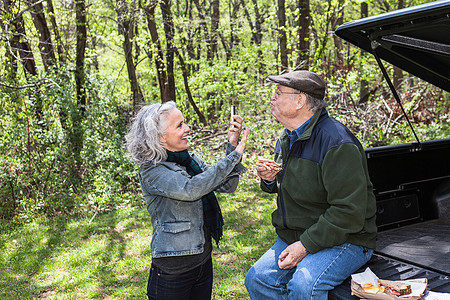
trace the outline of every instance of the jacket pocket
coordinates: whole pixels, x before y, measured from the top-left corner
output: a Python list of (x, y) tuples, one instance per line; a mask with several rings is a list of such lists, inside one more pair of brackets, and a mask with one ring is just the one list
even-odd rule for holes
[(172, 233), (174, 234), (190, 230), (191, 228), (191, 222), (189, 221), (181, 221), (177, 222), (169, 222), (163, 223), (162, 230), (164, 232), (168, 233)]
[(151, 246), (152, 250), (152, 256), (156, 258), (158, 257), (171, 256), (189, 255), (201, 253), (204, 251), (204, 246), (205, 240), (204, 233), (201, 227), (201, 224), (192, 223), (191, 221), (181, 221), (175, 222), (166, 222), (162, 223), (153, 235)]

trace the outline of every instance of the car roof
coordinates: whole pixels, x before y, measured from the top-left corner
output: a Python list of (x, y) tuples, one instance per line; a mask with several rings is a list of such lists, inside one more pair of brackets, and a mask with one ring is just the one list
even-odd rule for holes
[(350, 22), (343, 24), (336, 29), (335, 34), (347, 41), (364, 50), (372, 53), (375, 47), (378, 57), (408, 72), (445, 90), (450, 92), (450, 0), (441, 0), (390, 12)]

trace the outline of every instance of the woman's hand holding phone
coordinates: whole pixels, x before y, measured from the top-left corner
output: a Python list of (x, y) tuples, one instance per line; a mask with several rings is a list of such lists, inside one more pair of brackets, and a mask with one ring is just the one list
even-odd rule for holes
[(231, 108), (230, 124), (228, 134), (228, 140), (233, 146), (237, 146), (242, 129), (243, 119), (240, 115), (236, 115), (236, 109), (234, 105), (232, 105)]

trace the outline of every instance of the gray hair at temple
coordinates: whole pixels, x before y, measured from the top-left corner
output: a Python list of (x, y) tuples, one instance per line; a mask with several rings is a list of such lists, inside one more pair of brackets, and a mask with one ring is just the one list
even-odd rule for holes
[(169, 101), (162, 104), (157, 103), (145, 106), (141, 108), (135, 117), (129, 130), (125, 137), (128, 154), (132, 161), (142, 164), (148, 161), (154, 161), (155, 164), (161, 161), (165, 161), (167, 157), (166, 149), (161, 145), (160, 138), (164, 133), (165, 128), (164, 117), (170, 110), (178, 108), (174, 101)]
[(327, 103), (325, 99), (320, 99), (305, 93), (307, 100), (306, 102), (307, 104), (308, 109), (312, 111), (314, 113), (323, 108), (327, 107), (328, 104)]

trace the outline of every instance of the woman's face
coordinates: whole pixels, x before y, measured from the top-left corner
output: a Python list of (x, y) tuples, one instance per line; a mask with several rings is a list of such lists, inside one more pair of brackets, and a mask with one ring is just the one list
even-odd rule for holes
[(188, 125), (184, 123), (184, 118), (180, 110), (176, 109), (173, 109), (167, 112), (163, 126), (166, 126), (165, 130), (165, 134), (162, 135), (160, 140), (163, 146), (168, 150), (174, 152), (185, 151), (188, 147), (188, 143), (187, 136), (190, 129)]

